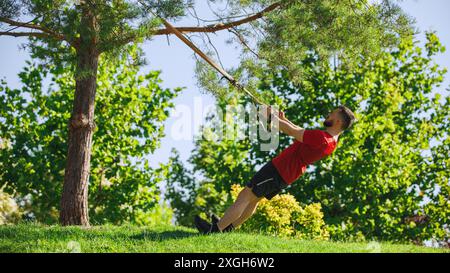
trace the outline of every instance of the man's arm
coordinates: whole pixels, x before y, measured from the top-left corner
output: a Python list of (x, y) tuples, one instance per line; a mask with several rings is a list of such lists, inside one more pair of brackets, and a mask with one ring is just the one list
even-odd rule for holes
[[(279, 123), (279, 127), (282, 132), (288, 135), (293, 137), (297, 140), (301, 142), (303, 142), (303, 136), (305, 129), (298, 126), (294, 124), (289, 120), (285, 117), (285, 115), (283, 111), (279, 111), (278, 115), (273, 118), (277, 119)], [(261, 116), (266, 122), (271, 113), (271, 106), (269, 106), (265, 105), (266, 109), (265, 115)]]
[(280, 110), (279, 113), (279, 118), (286, 121), (287, 122), (291, 125), (291, 126), (301, 128), (290, 121), (290, 120), (285, 117), (285, 113), (284, 112)]
[(298, 126), (294, 124), (285, 117), (283, 112), (281, 111), (279, 116), (274, 118), (277, 119), (279, 123), (279, 127), (282, 132), (288, 135), (293, 137), (297, 140), (301, 142), (303, 142), (303, 137), (305, 129)]

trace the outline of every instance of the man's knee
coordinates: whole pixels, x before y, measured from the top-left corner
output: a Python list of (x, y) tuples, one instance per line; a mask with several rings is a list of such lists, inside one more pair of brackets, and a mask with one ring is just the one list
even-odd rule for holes
[(255, 207), (258, 206), (259, 202), (264, 198), (262, 197), (258, 197), (253, 201), (250, 203), (253, 204)]
[(249, 207), (250, 205), (253, 209), (253, 212), (256, 211), (257, 208), (259, 203), (262, 199), (263, 198), (256, 198), (254, 201), (250, 202)]
[(256, 196), (256, 194), (251, 190), (253, 189), (249, 187), (247, 185), (241, 193), (245, 194), (245, 198), (247, 199), (249, 203), (253, 203), (253, 202), (261, 200), (260, 199), (260, 198)]
[(259, 198), (252, 192), (251, 188), (247, 187), (245, 187), (239, 194), (237, 199), (235, 203), (239, 203), (245, 205), (247, 205), (253, 202)]

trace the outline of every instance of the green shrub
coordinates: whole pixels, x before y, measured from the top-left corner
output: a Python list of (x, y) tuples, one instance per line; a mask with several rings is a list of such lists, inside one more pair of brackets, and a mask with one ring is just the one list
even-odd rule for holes
[[(328, 240), (329, 236), (327, 228), (323, 219), (323, 215), (320, 204), (316, 203), (301, 207), (292, 195), (288, 194), (280, 194), (269, 200), (265, 199), (261, 200), (255, 213), (248, 221), (243, 224), (242, 229), (249, 231), (257, 231), (277, 235), (286, 236), (304, 239), (309, 239)], [(231, 194), (234, 201), (243, 187), (236, 184), (232, 186)]]
[(322, 211), (322, 207), (320, 203), (313, 203), (306, 206), (298, 211), (294, 212), (294, 225), (295, 237), (303, 239), (316, 239), (329, 240), (329, 234), (328, 229), (324, 221), (324, 215)]
[(228, 199), (228, 195), (226, 191), (218, 191), (215, 187), (214, 183), (207, 182), (201, 184), (197, 190), (196, 195), (194, 206), (194, 210), (198, 211), (200, 216), (209, 219), (210, 213), (218, 214), (222, 212), (230, 205), (231, 205)]
[(362, 242), (367, 241), (364, 234), (360, 231), (356, 229), (354, 224), (352, 222), (348, 221), (347, 222), (343, 222), (339, 225), (328, 225), (328, 230), (331, 237), (333, 241), (358, 242)]

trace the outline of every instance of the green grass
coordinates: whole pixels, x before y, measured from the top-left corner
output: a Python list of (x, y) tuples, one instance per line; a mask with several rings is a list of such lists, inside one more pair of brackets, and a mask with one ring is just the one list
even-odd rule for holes
[(149, 253), (158, 252), (279, 252), (369, 252), (377, 251), (382, 252), (450, 252), (448, 249), (441, 249), (386, 243), (351, 243), (329, 242), (289, 239), (257, 234), (238, 233), (216, 234), (207, 236), (198, 234), (195, 230), (182, 227), (165, 226), (147, 227), (123, 226), (97, 226), (89, 228), (73, 227), (48, 226), (29, 224), (22, 224), (14, 226), (0, 226), (0, 252), (70, 252), (78, 249), (82, 252), (145, 252)]

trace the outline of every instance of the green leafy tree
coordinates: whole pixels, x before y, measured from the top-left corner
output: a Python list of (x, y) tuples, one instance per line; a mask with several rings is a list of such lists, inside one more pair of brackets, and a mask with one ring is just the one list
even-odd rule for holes
[[(151, 214), (158, 205), (160, 192), (158, 187), (161, 177), (157, 171), (150, 168), (146, 157), (157, 149), (163, 136), (164, 122), (173, 106), (172, 100), (181, 89), (162, 89), (158, 71), (152, 71), (146, 74), (139, 74), (139, 66), (136, 62), (140, 55), (140, 50), (133, 46), (128, 48), (128, 52), (115, 61), (101, 60), (99, 68), (97, 93), (95, 143), (92, 153), (92, 165), (90, 179), (90, 194), (89, 206), (91, 217), (95, 223), (117, 223), (130, 222), (140, 224), (149, 223)], [(21, 196), (31, 198), (30, 214), (41, 222), (54, 223), (58, 218), (58, 210), (66, 158), (67, 145), (65, 141), (67, 137), (66, 122), (70, 115), (74, 84), (73, 71), (55, 66), (47, 67), (29, 63), (19, 75), (24, 86), (20, 89), (10, 89), (4, 81), (0, 86), (0, 98), (4, 103), (0, 109), (1, 122), (0, 129), (0, 137), (5, 143), (0, 156), (2, 167), (0, 173), (0, 185), (7, 183), (6, 190), (14, 191)], [(44, 78), (51, 78), (48, 90), (43, 89)]]
[(222, 183), (218, 183), (204, 178), (199, 178), (203, 175), (194, 172), (184, 166), (179, 157), (179, 153), (173, 149), (169, 163), (165, 169), (168, 172), (163, 176), (166, 182), (166, 186), (165, 199), (169, 202), (170, 206), (174, 213), (176, 224), (193, 227), (193, 219), (195, 215), (201, 215), (207, 219), (212, 212), (220, 216), (225, 207), (231, 203), (231, 196)]
[[(341, 235), (362, 233), (368, 238), (419, 241), (432, 238), (440, 240), (448, 240), (449, 206), (444, 200), (448, 200), (448, 180), (439, 168), (448, 164), (444, 156), (436, 151), (448, 150), (448, 125), (443, 125), (448, 118), (448, 94), (443, 101), (440, 94), (432, 91), (441, 84), (446, 70), (440, 68), (432, 62), (432, 57), (444, 49), (435, 35), (430, 32), (427, 36), (426, 53), (409, 39), (401, 44), (398, 49), (386, 54), (380, 60), (363, 62), (359, 68), (353, 71), (324, 69), (318, 72), (310, 85), (299, 86), (297, 90), (292, 90), (292, 94), (299, 94), (301, 99), (293, 104), (289, 113), (299, 122), (310, 120), (309, 126), (313, 126), (323, 118), (316, 113), (323, 113), (341, 103), (346, 104), (357, 111), (359, 121), (351, 132), (344, 134), (335, 155), (319, 163), (315, 169), (304, 177), (301, 182), (302, 186), (293, 188), (297, 198), (305, 202), (320, 201), (324, 207), (327, 223), (334, 225), (336, 239)], [(277, 85), (285, 87), (289, 84), (287, 78), (281, 78)], [(434, 216), (427, 212), (431, 207)], [(436, 194), (436, 186), (441, 190)]]
[[(427, 42), (424, 50), (411, 39), (406, 39), (395, 49), (386, 52), (374, 60), (361, 58), (360, 63), (350, 67), (342, 67), (323, 63), (313, 54), (303, 60), (301, 64), (307, 76), (301, 83), (292, 82), (288, 70), (262, 72), (259, 76), (258, 89), (271, 103), (280, 105), (291, 120), (305, 128), (321, 128), (321, 123), (327, 114), (340, 104), (345, 104), (356, 112), (358, 121), (351, 130), (344, 133), (340, 138), (337, 149), (332, 155), (311, 166), (301, 178), (288, 189), (302, 205), (320, 203), (324, 213), (324, 218), (333, 239), (373, 239), (421, 242), (431, 239), (441, 242), (449, 241), (450, 210), (449, 204), (450, 183), (448, 174), (449, 154), (449, 118), (450, 96), (447, 92), (436, 92), (436, 88), (440, 86), (446, 71), (433, 62), (434, 57), (445, 50), (434, 33), (427, 33)], [(243, 185), (259, 166), (269, 160), (293, 141), (288, 137), (280, 134), (280, 145), (277, 151), (262, 152), (258, 142), (248, 145), (226, 140), (210, 141), (203, 139), (197, 142), (191, 158), (195, 170), (203, 174), (214, 183), (217, 188), (228, 188), (231, 181)], [(237, 149), (238, 153), (229, 154), (230, 158), (225, 161), (226, 154), (220, 152), (221, 148), (226, 151)], [(229, 173), (227, 161), (240, 166)], [(248, 98), (241, 98), (240, 103), (249, 103)]]
[[(168, 28), (158, 28), (160, 21), (153, 14), (169, 19), (179, 19), (185, 17), (194, 6), (194, 1), (170, 0), (161, 1), (93, 0), (67, 1), (55, 0), (0, 0), (0, 23), (8, 28), (0, 34), (16, 37), (29, 37), (33, 57), (55, 64), (74, 68), (75, 90), (71, 114), (68, 123), (69, 133), (67, 137), (67, 154), (60, 214), (60, 222), (65, 225), (88, 225), (88, 186), (94, 124), (94, 115), (99, 57), (104, 56), (114, 57), (129, 43), (142, 41), (154, 35), (172, 34)], [(240, 38), (245, 37), (252, 38), (262, 50), (260, 54), (275, 66), (294, 68), (293, 64), (301, 60), (307, 52), (317, 50), (321, 52), (321, 56), (325, 61), (327, 55), (341, 51), (345, 52), (344, 56), (356, 56), (360, 54), (376, 55), (383, 48), (409, 32), (409, 22), (400, 10), (388, 0), (377, 3), (370, 3), (366, 0), (354, 1), (247, 1), (230, 1), (226, 14), (216, 13), (217, 23), (209, 26), (178, 27), (183, 33), (208, 33), (228, 29)], [(270, 16), (266, 20), (256, 21), (270, 12)], [(213, 4), (222, 1), (208, 1)], [(302, 74), (292, 70), (295, 75)], [(245, 27), (245, 23), (254, 23)], [(245, 45), (245, 39), (239, 39)], [(250, 16), (242, 15), (251, 12)]]
[[(218, 104), (218, 109), (222, 110), (225, 115), (222, 120), (218, 120), (216, 115), (212, 113), (208, 116), (207, 120), (211, 121), (211, 125), (203, 127), (201, 136), (196, 139), (195, 143), (196, 149), (193, 151), (189, 161), (193, 166), (193, 171), (204, 178), (204, 183), (212, 182), (216, 190), (220, 192), (224, 191), (228, 193), (232, 185), (239, 181), (247, 181), (251, 178), (250, 174), (252, 170), (248, 163), (250, 162), (248, 149), (250, 142), (248, 138), (240, 138), (239, 133), (240, 128), (233, 111), (226, 113), (226, 106), (237, 106), (237, 100), (221, 100)], [(222, 126), (221, 131), (224, 134), (222, 138), (218, 133), (219, 126)]]
[[(332, 226), (332, 234), (337, 238), (360, 233), (367, 238), (402, 241), (406, 240), (420, 242), (427, 239), (448, 240), (448, 227), (450, 216), (448, 199), (450, 187), (448, 177), (441, 171), (448, 166), (448, 126), (445, 121), (449, 118), (448, 109), (450, 100), (448, 95), (433, 92), (442, 82), (446, 70), (433, 63), (433, 57), (444, 49), (435, 34), (428, 32), (425, 52), (410, 39), (406, 40), (396, 49), (373, 61), (364, 59), (356, 69), (335, 69), (326, 66), (318, 69), (312, 64), (311, 69), (316, 71), (309, 81), (297, 86), (291, 84), (288, 78), (278, 75), (270, 81), (283, 99), (287, 109), (286, 114), (296, 122), (310, 128), (318, 125), (328, 111), (340, 104), (345, 104), (356, 111), (358, 120), (353, 129), (342, 136), (336, 152), (330, 157), (317, 163), (291, 190), (299, 201), (306, 203), (321, 202), (327, 224)], [(256, 155), (261, 153), (254, 148)]]
[(179, 154), (176, 150), (172, 150), (172, 154), (168, 164), (164, 166), (163, 170), (165, 171), (163, 175), (165, 178), (165, 198), (168, 202), (174, 213), (175, 218), (177, 225), (192, 226), (192, 220), (194, 216), (198, 211), (195, 206), (195, 199), (198, 186), (190, 170), (185, 167), (181, 161)]

